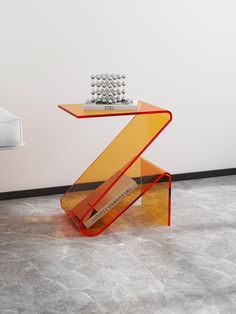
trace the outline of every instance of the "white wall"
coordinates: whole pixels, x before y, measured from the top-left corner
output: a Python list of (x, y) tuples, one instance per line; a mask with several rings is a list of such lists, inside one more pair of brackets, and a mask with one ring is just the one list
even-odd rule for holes
[(0, 153), (0, 192), (7, 191), (71, 184), (95, 158), (127, 122), (130, 118), (76, 120), (57, 108), (57, 104), (82, 102), (88, 95), (89, 91), (90, 74), (95, 72), (124, 72), (128, 74), (127, 85), (130, 97), (138, 98), (171, 110), (174, 117), (173, 122), (144, 155), (151, 161), (174, 173), (178, 173), (236, 167), (236, 2), (232, 0), (164, 0), (39, 0), (0, 0), (0, 105), (22, 117), (24, 124), (24, 135), (27, 145), (22, 149)]

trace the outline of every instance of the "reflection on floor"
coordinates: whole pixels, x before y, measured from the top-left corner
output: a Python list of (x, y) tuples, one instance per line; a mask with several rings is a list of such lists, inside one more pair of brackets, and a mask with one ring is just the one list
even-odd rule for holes
[(60, 208), (58, 196), (54, 196), (23, 199), (0, 202), (0, 313), (43, 313), (73, 313), (77, 314), (104, 313), (136, 313), (180, 314), (199, 313), (236, 313), (236, 176), (178, 182), (173, 183), (172, 210), (172, 227), (158, 227), (153, 219), (138, 207), (130, 209), (106, 231), (100, 236), (93, 238), (86, 238), (79, 233)]

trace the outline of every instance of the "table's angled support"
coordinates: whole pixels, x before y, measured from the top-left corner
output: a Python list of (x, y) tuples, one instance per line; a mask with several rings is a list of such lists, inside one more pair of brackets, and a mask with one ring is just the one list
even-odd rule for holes
[[(79, 118), (108, 116), (117, 115), (134, 115), (134, 117), (110, 144), (105, 149), (89, 167), (69, 189), (63, 196), (61, 200), (61, 206), (69, 216), (80, 229), (83, 234), (90, 236), (98, 235), (140, 198), (141, 198), (141, 205), (149, 212), (163, 225), (170, 225), (170, 203), (171, 175), (140, 156), (169, 123), (172, 117), (170, 112), (147, 104), (140, 101), (140, 109), (136, 112), (115, 112), (111, 113), (99, 112), (87, 112), (82, 115), (81, 111), (76, 113), (76, 105), (62, 105), (61, 108)], [(95, 209), (100, 208), (107, 198), (115, 194), (119, 187), (119, 183), (123, 182), (127, 177), (132, 178), (137, 184), (136, 188), (130, 192), (118, 202), (101, 218), (88, 228), (85, 223), (94, 211)], [(87, 202), (89, 194), (93, 196)]]

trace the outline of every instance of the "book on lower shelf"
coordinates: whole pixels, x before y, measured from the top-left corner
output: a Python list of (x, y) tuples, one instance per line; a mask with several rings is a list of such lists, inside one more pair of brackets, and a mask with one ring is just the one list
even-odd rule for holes
[(131, 178), (124, 174), (120, 178), (95, 206), (92, 211), (84, 217), (85, 213), (92, 208), (92, 206), (96, 201), (107, 189), (121, 173), (121, 171), (116, 173), (106, 181), (100, 185), (97, 189), (92, 192), (81, 202), (76, 206), (74, 210), (77, 216), (82, 219), (83, 223), (86, 228), (90, 228), (92, 226), (118, 204), (127, 196), (137, 188), (138, 184)]
[(88, 101), (83, 105), (83, 109), (86, 111), (104, 111), (102, 110), (109, 111), (137, 111), (138, 107), (138, 101), (136, 100), (131, 100), (127, 103), (122, 103), (108, 104), (110, 103), (104, 104), (99, 104), (92, 103), (89, 101)]

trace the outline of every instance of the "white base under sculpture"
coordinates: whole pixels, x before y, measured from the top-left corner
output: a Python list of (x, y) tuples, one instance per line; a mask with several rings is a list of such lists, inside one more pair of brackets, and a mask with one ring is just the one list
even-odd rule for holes
[(23, 138), (22, 122), (20, 118), (14, 115), (1, 107), (0, 108), (0, 150), (13, 149), (21, 147), (24, 145)]

